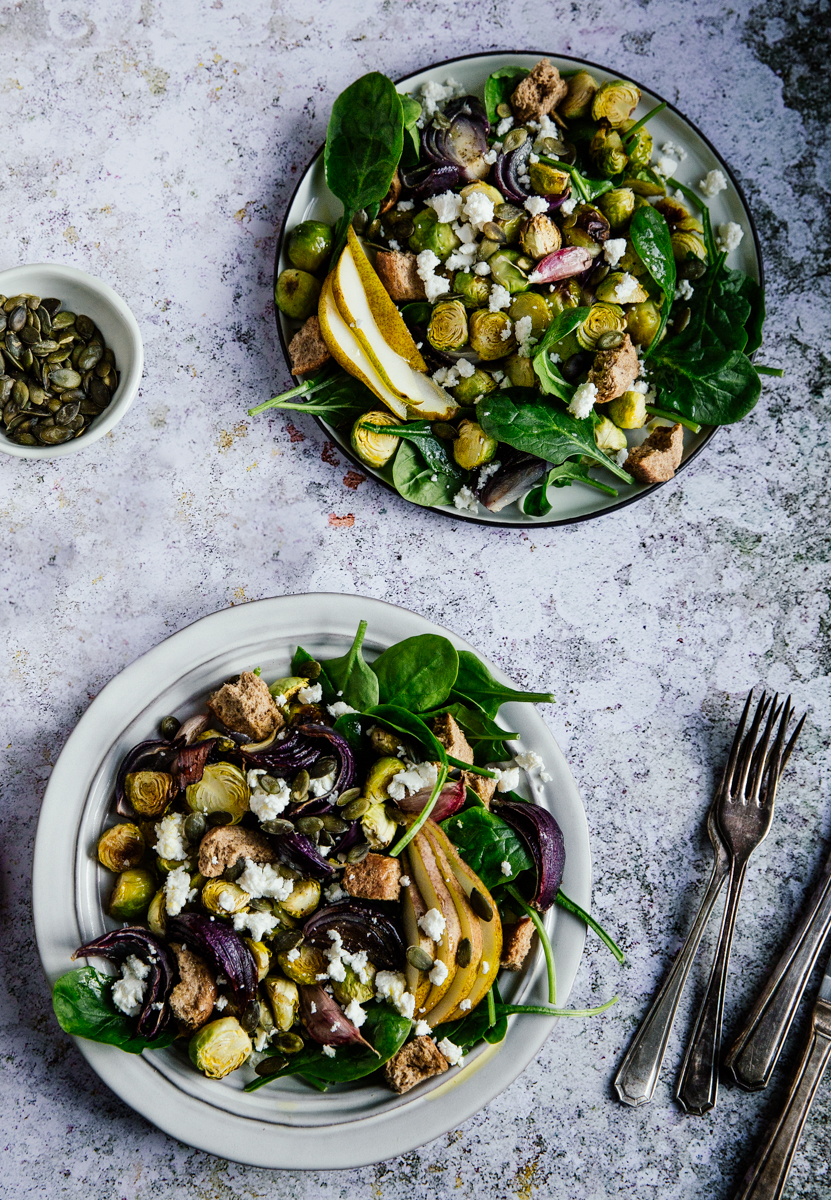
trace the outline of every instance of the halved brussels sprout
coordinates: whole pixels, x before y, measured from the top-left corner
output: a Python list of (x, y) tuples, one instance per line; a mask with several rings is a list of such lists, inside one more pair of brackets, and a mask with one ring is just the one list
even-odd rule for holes
[(210, 913), (229, 916), (242, 911), (247, 908), (251, 900), (251, 896), (235, 883), (220, 878), (209, 880), (202, 889), (201, 901), (204, 908)]
[(666, 185), (664, 180), (653, 170), (649, 167), (644, 167), (639, 170), (628, 175), (622, 182), (622, 186), (629, 187), (639, 196), (649, 197), (666, 195)]
[(613, 232), (618, 232), (628, 225), (635, 208), (635, 195), (630, 188), (616, 188), (598, 197), (597, 204), (603, 214), (607, 219)]
[(117, 920), (128, 921), (146, 912), (157, 888), (154, 877), (150, 871), (140, 868), (132, 868), (122, 872), (118, 878), (110, 898), (108, 912)]
[(218, 763), (205, 765), (202, 780), (188, 786), (185, 793), (186, 803), (191, 810), (208, 814), (216, 812), (225, 812), (232, 816), (231, 824), (237, 824), (249, 807), (249, 792), (245, 775), (233, 764), (223, 761)]
[(210, 1022), (194, 1034), (189, 1043), (189, 1056), (193, 1065), (207, 1077), (215, 1079), (223, 1078), (241, 1066), (249, 1057), (253, 1049), (252, 1042), (235, 1017), (229, 1016)]
[(505, 360), (504, 369), (512, 386), (532, 388), (536, 386), (537, 378), (529, 357), (517, 354), (513, 354)]
[(251, 938), (244, 938), (245, 943), (249, 948), (254, 958), (258, 974), (258, 981), (264, 980), (268, 973), (271, 957), (271, 952), (263, 942), (257, 941)]
[(147, 914), (147, 922), (150, 929), (153, 933), (160, 937), (164, 937), (166, 932), (166, 920), (165, 893), (163, 888), (157, 891), (150, 903)]
[(297, 881), (290, 895), (284, 900), (280, 902), (280, 907), (291, 916), (295, 918), (302, 918), (311, 914), (319, 906), (321, 895), (320, 883), (316, 880), (309, 878)]
[(380, 468), (394, 456), (401, 439), (392, 435), (374, 432), (365, 428), (366, 424), (392, 426), (400, 424), (399, 420), (392, 414), (387, 411), (372, 411), (358, 418), (352, 429), (350, 441), (353, 449), (361, 461), (372, 467)]
[(652, 300), (648, 300), (633, 306), (627, 311), (626, 320), (626, 327), (632, 341), (638, 345), (647, 346), (651, 344), (659, 329), (661, 322), (661, 315), (659, 306)]
[(597, 447), (611, 456), (627, 446), (626, 433), (604, 415), (594, 427), (594, 436)]
[(496, 388), (496, 381), (486, 372), (477, 367), (472, 375), (461, 379), (453, 390), (453, 394), (458, 402), (463, 405), (473, 404), (479, 397), (492, 391)]
[(523, 257), (520, 251), (515, 249), (501, 247), (488, 260), (494, 282), (504, 287), (512, 294), (528, 290), (530, 286), (527, 275), (516, 263)]
[(695, 218), (689, 216), (675, 223), (675, 230), (679, 232), (694, 232), (700, 234), (704, 232), (703, 224)]
[(599, 255), (603, 244), (608, 238), (610, 231), (609, 222), (600, 210), (593, 205), (583, 204), (576, 207), (572, 213), (566, 217), (563, 227), (563, 235), (566, 243), (586, 249), (593, 258)]
[(648, 275), (647, 268), (633, 247), (631, 242), (627, 240), (627, 246), (626, 251), (618, 263), (617, 269), (639, 277)]
[[(277, 679), (269, 686), (269, 690), (273, 698), (283, 696), (287, 700), (291, 699), (300, 689), (308, 687), (310, 682), (308, 678), (296, 676), (290, 676)], [(378, 415), (388, 416), (389, 414), (385, 412), (384, 414), (375, 414)], [(364, 417), (369, 420), (369, 413)]]
[(409, 240), (409, 248), (416, 254), (428, 249), (437, 255), (442, 262), (460, 245), (460, 240), (449, 223), (440, 223), (434, 208), (426, 208), (414, 218), (414, 231)]
[(619, 126), (624, 139), (625, 147), (629, 156), (629, 171), (637, 171), (648, 167), (652, 156), (653, 148), (653, 142), (652, 135), (644, 125), (628, 141), (626, 135), (635, 122), (631, 120), (626, 120)]
[(471, 314), (469, 326), (470, 345), (482, 361), (490, 361), (504, 357), (516, 350), (516, 341), (513, 331), (513, 325), (507, 314), (501, 311), (491, 312), (480, 308)]
[(474, 308), (486, 303), (491, 289), (491, 285), (488, 279), (469, 271), (460, 271), (455, 274), (453, 285), (454, 292), (462, 297), (462, 301), (466, 307)]
[(531, 330), (532, 336), (538, 339), (542, 337), (552, 320), (551, 306), (547, 297), (537, 293), (527, 292), (517, 295), (512, 299), (508, 312), (512, 321), (516, 322), (527, 316), (531, 318)]
[(461, 349), (467, 343), (468, 333), (467, 315), (464, 303), (459, 299), (439, 301), (433, 309), (427, 332), (427, 339), (434, 348), (440, 351), (453, 351)]
[(520, 229), (527, 215), (525, 211), (508, 202), (498, 203), (495, 208), (493, 221), (501, 230), (508, 245), (518, 241)]
[(130, 823), (121, 823), (106, 830), (100, 837), (97, 847), (98, 859), (105, 868), (117, 873), (139, 865), (145, 853), (145, 841), (143, 833), (137, 825)]
[(630, 299), (622, 300), (617, 296), (617, 289), (624, 281), (624, 273), (620, 271), (613, 271), (596, 286), (596, 294), (598, 301), (604, 302), (634, 304), (643, 302), (649, 299), (649, 295), (638, 281), (635, 286), (626, 292)]
[(559, 227), (555, 223), (547, 214), (540, 213), (528, 220), (523, 227), (520, 240), (521, 246), (525, 253), (538, 260), (556, 251), (561, 247), (562, 239)]
[(676, 261), (682, 262), (689, 258), (694, 257), (706, 261), (707, 254), (703, 239), (694, 233), (685, 231), (676, 231), (671, 234), (671, 240), (673, 255)]
[[(303, 944), (293, 949), (278, 953), (277, 958), (279, 964), (285, 975), (299, 985), (311, 985), (317, 982), (317, 976), (326, 973), (328, 962), (322, 951), (311, 945)], [(275, 1022), (278, 1016), (275, 1011)]]
[(589, 154), (598, 172), (603, 176), (610, 178), (623, 172), (628, 164), (629, 158), (619, 133), (615, 130), (601, 127), (594, 136), (589, 148)]
[(402, 744), (402, 738), (398, 734), (384, 729), (375, 725), (370, 732), (370, 743), (374, 751), (381, 756), (390, 758), (395, 757)]
[(314, 272), (321, 268), (329, 257), (332, 246), (332, 231), (330, 226), (320, 221), (309, 220), (300, 223), (292, 231), (288, 238), (287, 253), (293, 266), (307, 272)]
[(294, 981), (276, 976), (267, 976), (262, 982), (262, 986), (268, 999), (275, 1024), (279, 1030), (285, 1032), (289, 1030), (295, 1022), (299, 1005), (299, 994), (297, 985)]
[(365, 1003), (373, 998), (375, 991), (374, 981), (376, 973), (376, 969), (371, 963), (367, 963), (365, 972), (369, 977), (367, 982), (362, 982), (351, 966), (345, 964), (345, 978), (341, 981), (332, 981), (332, 990), (338, 1002), (343, 1005), (347, 1005), (353, 999), (361, 1003)]
[(127, 774), (125, 781), (125, 792), (127, 799), (139, 815), (147, 817), (156, 817), (162, 815), (170, 802), (173, 794), (173, 777), (165, 772), (147, 770)]
[(361, 825), (366, 841), (373, 850), (383, 849), (392, 842), (396, 834), (397, 826), (390, 818), (382, 801), (374, 801), (362, 818)]
[(684, 203), (674, 196), (665, 196), (656, 202), (654, 206), (656, 210), (662, 214), (672, 230), (676, 226), (678, 222), (688, 218), (690, 214)]
[(635, 429), (642, 428), (648, 419), (645, 396), (642, 392), (634, 391), (627, 391), (621, 396), (610, 402), (607, 411), (610, 418), (620, 429)]
[(565, 192), (570, 184), (570, 175), (562, 170), (541, 162), (530, 164), (528, 172), (532, 189), (539, 195), (551, 195), (558, 196)]
[(631, 116), (640, 100), (640, 89), (628, 81), (615, 80), (603, 83), (594, 96), (592, 104), (592, 118), (596, 121), (605, 120), (611, 127), (618, 127)]
[(626, 319), (623, 310), (619, 305), (611, 303), (597, 303), (591, 306), (588, 316), (576, 330), (577, 341), (584, 350), (595, 350), (599, 339), (604, 333), (617, 332), (623, 333), (626, 328)]
[(399, 773), (405, 770), (404, 763), (397, 757), (388, 756), (380, 758), (373, 763), (367, 775), (364, 787), (364, 795), (372, 802), (388, 799), (388, 786), (391, 780)]
[(591, 113), (592, 103), (598, 88), (596, 80), (586, 70), (580, 70), (567, 81), (567, 93), (557, 110), (560, 116), (567, 120), (587, 117)]
[(304, 321), (316, 312), (322, 284), (312, 275), (305, 271), (294, 268), (288, 268), (279, 275), (275, 290), (275, 299), (278, 307), (283, 314), (292, 319)]
[(460, 195), (465, 201), (473, 194), (482, 194), (492, 201), (495, 206), (501, 204), (503, 200), (502, 194), (493, 186), (483, 181), (477, 181), (467, 185), (461, 189)]
[(552, 318), (569, 308), (580, 307), (583, 303), (582, 290), (574, 279), (565, 281), (556, 286), (554, 291), (549, 293), (546, 298), (550, 307)]
[(498, 443), (496, 439), (486, 433), (480, 425), (474, 421), (464, 420), (460, 423), (458, 436), (453, 444), (453, 454), (456, 461), (463, 469), (472, 470), (485, 464), (494, 458)]

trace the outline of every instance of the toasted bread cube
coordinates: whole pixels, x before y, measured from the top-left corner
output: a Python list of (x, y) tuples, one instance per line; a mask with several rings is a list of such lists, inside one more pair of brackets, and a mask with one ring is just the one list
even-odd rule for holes
[(558, 69), (552, 65), (547, 58), (543, 58), (519, 84), (511, 96), (511, 107), (515, 120), (520, 123), (532, 120), (539, 121), (542, 116), (547, 115), (564, 99), (567, 92), (567, 84), (560, 76)]
[(520, 970), (528, 954), (534, 932), (534, 927), (530, 917), (524, 916), (515, 924), (503, 924), (503, 941), (500, 965), (503, 969), (514, 971)]
[(388, 901), (395, 901), (399, 899), (400, 891), (401, 867), (398, 859), (369, 852), (361, 862), (347, 864), (343, 879), (343, 887), (352, 897)]
[(208, 708), (231, 730), (244, 734), (258, 741), (264, 739), (276, 729), (281, 728), (284, 723), (283, 718), (263, 680), (252, 672), (243, 672), (237, 681), (227, 683), (211, 696), (207, 703)]
[(289, 352), (292, 374), (297, 375), (311, 374), (319, 370), (330, 361), (331, 356), (322, 334), (318, 316), (311, 316), (294, 336), (289, 345)]
[(683, 450), (683, 427), (679, 424), (669, 427), (657, 427), (641, 445), (632, 449), (624, 465), (624, 469), (628, 471), (639, 481), (648, 484), (663, 482), (672, 478), (681, 462)]
[(470, 788), (482, 801), (485, 807), (489, 809), (491, 802), (496, 790), (497, 784), (497, 780), (469, 772), (463, 772), (462, 777), (466, 786)]
[(183, 945), (170, 943), (176, 958), (180, 979), (169, 995), (169, 1004), (174, 1016), (187, 1031), (194, 1032), (203, 1026), (211, 1017), (218, 994), (215, 979), (209, 967), (202, 958)]
[(417, 272), (417, 262), (415, 254), (404, 252), (379, 250), (376, 255), (375, 269), (389, 295), (397, 303), (427, 300), (424, 284)]
[(435, 1075), (447, 1072), (449, 1063), (432, 1039), (428, 1035), (423, 1035), (404, 1045), (387, 1063), (384, 1068), (384, 1074), (386, 1081), (393, 1090), (400, 1094), (409, 1090), (417, 1084)]
[(473, 750), (460, 727), (453, 716), (449, 714), (444, 714), (435, 718), (432, 723), (432, 731), (449, 755), (470, 764), (474, 762)]
[(637, 353), (627, 333), (621, 345), (609, 350), (600, 350), (595, 353), (593, 364), (588, 376), (588, 381), (596, 386), (597, 390), (596, 404), (607, 403), (621, 396), (632, 386), (638, 376), (639, 364)]

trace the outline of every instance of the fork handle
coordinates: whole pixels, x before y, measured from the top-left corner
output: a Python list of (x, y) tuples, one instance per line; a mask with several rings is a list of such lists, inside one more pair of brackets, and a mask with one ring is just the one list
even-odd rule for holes
[(759, 1090), (767, 1086), (794, 1018), (797, 1009), (831, 925), (831, 855), (829, 857), (813, 897), (787, 947), (756, 1001), (724, 1063), (739, 1085), (749, 1091)]
[(812, 1019), (812, 1032), (801, 1063), (792, 1082), (784, 1108), (778, 1120), (772, 1125), (765, 1141), (759, 1150), (740, 1187), (735, 1200), (780, 1200), (807, 1116), (831, 1055), (831, 1005), (818, 1000)]
[(705, 929), (720, 891), (729, 872), (729, 861), (725, 854), (717, 854), (710, 880), (694, 923), (657, 996), (642, 1022), (613, 1081), (620, 1100), (632, 1106), (643, 1105), (652, 1099), (671, 1031), (686, 981)]
[(720, 929), (719, 940), (707, 990), (701, 1007), (693, 1036), (685, 1057), (677, 1092), (678, 1099), (687, 1112), (701, 1116), (715, 1106), (718, 1090), (718, 1063), (727, 974), (738, 905), (747, 869), (747, 860), (738, 864), (734, 858), (730, 873), (729, 891)]

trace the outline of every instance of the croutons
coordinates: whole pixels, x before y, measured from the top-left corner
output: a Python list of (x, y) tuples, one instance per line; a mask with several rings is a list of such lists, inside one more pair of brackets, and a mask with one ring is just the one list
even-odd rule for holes
[(289, 345), (289, 352), (292, 374), (301, 376), (319, 371), (332, 357), (323, 338), (319, 321), (317, 316), (311, 316), (293, 337)]
[(637, 377), (639, 368), (637, 353), (627, 333), (619, 346), (609, 350), (600, 350), (595, 353), (593, 364), (588, 376), (588, 381), (596, 386), (597, 390), (596, 404), (603, 404), (622, 396), (631, 386)]
[(214, 826), (202, 838), (199, 848), (198, 864), (199, 872), (207, 878), (218, 878), (226, 868), (235, 864), (240, 858), (249, 859), (259, 864), (276, 862), (276, 854), (267, 837), (262, 833), (237, 826)]
[(451, 714), (444, 714), (432, 720), (432, 732), (445, 749), (449, 755), (470, 764), (474, 763), (474, 755), (472, 749), (459, 725)]
[(560, 76), (558, 69), (545, 58), (538, 62), (528, 76), (523, 79), (512, 94), (510, 102), (515, 121), (522, 123), (531, 120), (539, 121), (542, 116), (550, 114), (564, 98), (567, 92), (567, 84)]
[(641, 445), (632, 449), (624, 465), (624, 469), (628, 471), (639, 481), (648, 484), (663, 482), (672, 478), (682, 459), (683, 447), (683, 427), (679, 424), (669, 427), (657, 427)]
[(176, 957), (180, 979), (169, 995), (169, 1004), (174, 1016), (188, 1032), (195, 1032), (207, 1022), (212, 1014), (217, 997), (217, 989), (214, 977), (204, 960), (185, 946), (171, 943), (171, 947)]
[(423, 1035), (404, 1045), (387, 1063), (384, 1068), (384, 1076), (386, 1081), (393, 1090), (401, 1094), (409, 1090), (417, 1084), (435, 1075), (447, 1072), (449, 1063), (432, 1039), (428, 1035)]
[(485, 807), (489, 808), (497, 786), (497, 780), (469, 772), (463, 772), (462, 777), (466, 786), (473, 790), (482, 801)]
[(424, 301), (426, 298), (425, 285), (417, 273), (417, 261), (415, 255), (407, 252), (378, 250), (376, 257), (375, 269), (390, 297), (396, 302)]
[(533, 923), (529, 917), (524, 916), (515, 924), (503, 924), (503, 941), (500, 965), (503, 969), (514, 971), (520, 970), (529, 951), (534, 931)]
[(258, 741), (264, 739), (276, 729), (281, 728), (284, 723), (283, 718), (263, 680), (252, 672), (243, 672), (236, 681), (227, 683), (211, 696), (207, 703), (208, 708), (231, 730), (244, 734)]
[(398, 901), (400, 893), (401, 866), (398, 859), (369, 852), (361, 862), (347, 864), (343, 879), (343, 888), (353, 897), (389, 901)]

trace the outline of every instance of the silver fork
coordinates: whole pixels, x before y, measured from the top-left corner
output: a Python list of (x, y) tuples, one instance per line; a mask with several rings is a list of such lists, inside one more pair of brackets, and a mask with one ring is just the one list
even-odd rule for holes
[[(714, 964), (694, 1032), (683, 1065), (676, 1097), (688, 1113), (702, 1115), (715, 1106), (718, 1090), (718, 1063), (727, 975), (738, 906), (750, 856), (766, 837), (773, 817), (775, 795), (782, 763), (785, 734), (792, 712), (790, 696), (783, 705), (777, 706), (777, 696), (771, 703), (763, 693), (747, 737), (742, 744), (734, 770), (735, 776), (721, 792), (716, 814), (719, 830), (730, 859), (728, 896), (722, 921)], [(757, 745), (756, 740), (765, 714), (769, 709), (766, 727)], [(770, 745), (776, 719), (781, 717), (772, 749)]]

